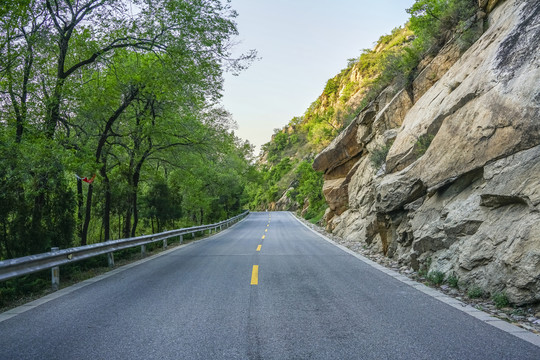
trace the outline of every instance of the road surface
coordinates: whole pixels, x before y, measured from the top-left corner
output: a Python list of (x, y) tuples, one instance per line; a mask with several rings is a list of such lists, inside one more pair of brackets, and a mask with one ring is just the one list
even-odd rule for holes
[(540, 348), (467, 315), (383, 273), (317, 236), (287, 212), (251, 213), (248, 218), (230, 229), (210, 238), (193, 243), (74, 291), (0, 323), (0, 359), (347, 359), (540, 359)]

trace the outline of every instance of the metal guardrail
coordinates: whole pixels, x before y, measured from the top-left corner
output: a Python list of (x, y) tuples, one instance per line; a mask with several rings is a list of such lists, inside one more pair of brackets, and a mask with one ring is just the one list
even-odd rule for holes
[(72, 248), (64, 249), (52, 248), (51, 252), (0, 261), (0, 281), (2, 281), (40, 271), (52, 269), (52, 284), (53, 290), (57, 290), (59, 283), (59, 266), (75, 262), (103, 254), (108, 254), (108, 258), (109, 266), (114, 266), (114, 251), (140, 246), (143, 256), (146, 251), (145, 245), (159, 241), (163, 241), (164, 248), (167, 248), (167, 239), (174, 237), (180, 237), (180, 244), (183, 240), (183, 235), (190, 234), (194, 237), (196, 232), (212, 231), (216, 232), (224, 227), (228, 227), (248, 215), (250, 211), (245, 212), (230, 219), (218, 223), (174, 230), (155, 234), (123, 239), (114, 240)]

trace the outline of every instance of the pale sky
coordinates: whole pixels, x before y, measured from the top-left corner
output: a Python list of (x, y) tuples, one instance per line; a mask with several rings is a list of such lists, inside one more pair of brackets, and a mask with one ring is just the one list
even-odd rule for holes
[(363, 49), (372, 48), (380, 36), (390, 33), (393, 28), (403, 25), (409, 17), (405, 10), (413, 4), (413, 0), (232, 0), (231, 5), (239, 14), (236, 20), (240, 34), (237, 40), (241, 42), (236, 48), (237, 52), (244, 52), (248, 49), (256, 49), (261, 59), (253, 63), (250, 68), (237, 76), (225, 74), (225, 89), (222, 103), (238, 124), (237, 135), (257, 146), (257, 154), (262, 144), (269, 142), (275, 128), (283, 128), (294, 116), (301, 116), (323, 91), (326, 81), (346, 67), (348, 58), (358, 57)]

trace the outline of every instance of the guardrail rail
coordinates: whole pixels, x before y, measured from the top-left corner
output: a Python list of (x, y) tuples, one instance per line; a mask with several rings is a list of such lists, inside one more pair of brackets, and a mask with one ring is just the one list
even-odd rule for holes
[(107, 241), (99, 243), (65, 249), (60, 249), (56, 247), (51, 248), (51, 252), (0, 261), (0, 282), (13, 278), (44, 270), (51, 269), (52, 286), (53, 290), (57, 290), (59, 286), (59, 266), (79, 261), (103, 254), (108, 254), (108, 263), (110, 267), (114, 267), (114, 252), (120, 250), (140, 246), (143, 257), (146, 252), (146, 244), (153, 243), (159, 241), (163, 241), (163, 247), (167, 249), (167, 239), (175, 237), (179, 237), (180, 243), (182, 243), (184, 235), (191, 234), (194, 238), (196, 233), (208, 231), (209, 234), (214, 233), (230, 226), (239, 221), (248, 215), (250, 211), (246, 211), (241, 214), (218, 223), (168, 231), (150, 235), (145, 235), (137, 237)]

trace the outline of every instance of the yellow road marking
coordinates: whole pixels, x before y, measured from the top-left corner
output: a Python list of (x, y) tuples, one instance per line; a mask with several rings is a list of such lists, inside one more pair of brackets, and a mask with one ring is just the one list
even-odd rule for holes
[(267, 227), (269, 227), (269, 224), (267, 224)]
[(267, 230), (269, 229), (265, 229), (265, 232), (269, 231)]
[(259, 244), (256, 250), (256, 251), (260, 251), (261, 250), (261, 246), (263, 245)]
[(258, 285), (258, 265), (253, 265), (252, 275), (251, 280), (251, 285)]
[(264, 236), (263, 234), (262, 239), (265, 239), (265, 235)]

